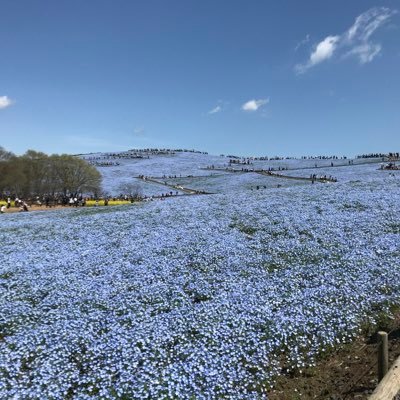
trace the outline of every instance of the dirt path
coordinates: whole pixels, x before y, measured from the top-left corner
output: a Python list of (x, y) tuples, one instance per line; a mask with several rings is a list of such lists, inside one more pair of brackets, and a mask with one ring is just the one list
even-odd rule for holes
[(163, 181), (148, 177), (143, 178), (139, 176), (135, 178), (140, 179), (146, 182), (149, 182), (157, 184), (176, 190), (192, 195), (197, 194), (214, 194), (209, 192), (196, 190), (197, 189), (192, 189), (180, 186), (181, 185), (175, 185), (169, 184), (164, 181)]
[[(27, 212), (34, 211), (51, 211), (63, 209), (73, 208), (74, 207), (58, 205), (50, 207), (34, 205), (31, 206), (29, 206), (29, 211)], [(5, 214), (20, 212), (22, 213), (24, 211), (20, 211), (20, 208), (18, 207), (11, 207), (5, 211)]]
[[(291, 176), (282, 174), (276, 171), (256, 170), (252, 169), (246, 170), (242, 170), (226, 168), (215, 168), (211, 170), (223, 171), (233, 173), (255, 173), (276, 178), (289, 179), (295, 180), (325, 183), (330, 182), (336, 182), (336, 180), (328, 178), (315, 178), (307, 177)], [(289, 171), (292, 169), (282, 170), (283, 171)], [(206, 167), (201, 169), (207, 169)]]
[[(392, 160), (386, 157), (384, 161), (383, 159), (368, 161), (358, 162), (354, 164), (344, 163), (336, 164), (320, 165), (308, 166), (293, 168), (287, 168), (281, 171), (294, 171), (301, 170), (322, 169), (328, 168), (347, 167), (351, 167), (360, 165), (379, 164), (386, 162), (393, 161), (393, 162), (400, 161), (400, 159), (396, 159)], [(236, 172), (241, 173), (252, 172), (256, 172), (261, 170), (255, 170), (254, 169), (248, 171), (239, 169), (235, 169), (231, 167), (223, 167), (225, 168), (219, 167), (214, 168), (206, 167), (198, 168), (202, 170), (213, 171)], [(325, 161), (323, 160), (315, 160), (317, 164), (319, 161)], [(276, 170), (272, 171), (276, 173)]]
[[(366, 336), (361, 336), (352, 343), (346, 345), (318, 362), (316, 367), (303, 370), (301, 374), (283, 375), (279, 377), (274, 389), (270, 391), (268, 398), (272, 400), (295, 400), (300, 399), (309, 400), (313, 399), (322, 400), (350, 400), (354, 399), (367, 400), (378, 384), (377, 369), (377, 338), (376, 333)], [(389, 368), (400, 355), (400, 314), (396, 314), (395, 318), (386, 325), (378, 327), (375, 331), (382, 330), (389, 332)]]
[[(80, 206), (76, 207), (67, 205), (65, 206), (61, 205), (51, 206), (52, 207), (40, 206), (35, 205), (29, 206), (28, 212), (43, 211), (56, 211), (69, 209), (74, 210), (85, 208), (99, 208), (110, 207), (132, 205), (131, 201), (126, 203), (118, 204), (108, 204), (108, 207), (101, 204), (97, 207), (92, 205), (93, 206)], [(186, 193), (184, 190), (184, 193), (177, 196), (176, 195), (170, 196), (152, 196), (152, 200), (164, 200), (184, 196), (202, 195), (207, 194), (211, 194), (213, 193), (199, 192), (189, 192), (189, 188)], [(25, 211), (21, 211), (19, 207), (12, 207), (7, 209), (4, 214), (17, 213), (26, 213)], [(140, 203), (145, 201), (135, 201), (134, 204)]]
[(297, 180), (305, 181), (326, 183), (329, 182), (336, 182), (336, 180), (328, 178), (317, 178), (305, 177), (291, 176), (269, 171), (254, 171), (254, 172), (262, 175), (274, 177), (279, 178)]

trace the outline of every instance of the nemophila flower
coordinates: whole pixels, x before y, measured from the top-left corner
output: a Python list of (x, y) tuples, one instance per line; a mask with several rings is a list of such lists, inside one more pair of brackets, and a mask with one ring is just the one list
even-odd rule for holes
[(0, 238), (4, 249), (0, 258), (0, 398), (75, 398), (190, 399), (230, 398), (263, 399), (282, 369), (301, 369), (314, 364), (320, 354), (355, 337), (366, 320), (373, 322), (378, 310), (389, 310), (390, 303), (399, 303), (400, 266), (398, 260), (400, 245), (398, 238), (400, 193), (396, 182), (389, 181), (371, 167), (342, 172), (343, 183), (315, 186), (307, 185), (264, 192), (258, 191), (249, 196), (248, 191), (207, 197), (181, 197), (169, 202), (155, 202), (132, 208), (117, 207), (106, 213), (81, 210), (2, 216)]

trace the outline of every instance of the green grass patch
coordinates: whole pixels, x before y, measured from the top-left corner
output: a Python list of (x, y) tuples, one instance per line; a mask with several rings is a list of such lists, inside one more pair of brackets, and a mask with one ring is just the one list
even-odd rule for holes
[(230, 229), (231, 228), (232, 228), (236, 229), (245, 234), (249, 235), (253, 235), (257, 232), (257, 228), (254, 227), (246, 224), (242, 222), (236, 222), (236, 221), (229, 224)]

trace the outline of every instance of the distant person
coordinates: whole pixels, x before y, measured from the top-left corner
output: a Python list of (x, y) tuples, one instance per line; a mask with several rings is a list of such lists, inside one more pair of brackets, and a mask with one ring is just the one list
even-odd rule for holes
[(20, 207), (20, 212), (27, 212), (29, 211), (28, 204), (24, 201), (22, 202), (21, 200), (22, 205)]

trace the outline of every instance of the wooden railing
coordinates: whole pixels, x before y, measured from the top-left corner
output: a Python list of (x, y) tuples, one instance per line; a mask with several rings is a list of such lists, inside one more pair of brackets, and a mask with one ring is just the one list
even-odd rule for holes
[(378, 377), (380, 381), (377, 387), (368, 400), (393, 400), (400, 391), (400, 357), (398, 357), (388, 372), (388, 336), (386, 332), (378, 332), (379, 343), (378, 352)]

